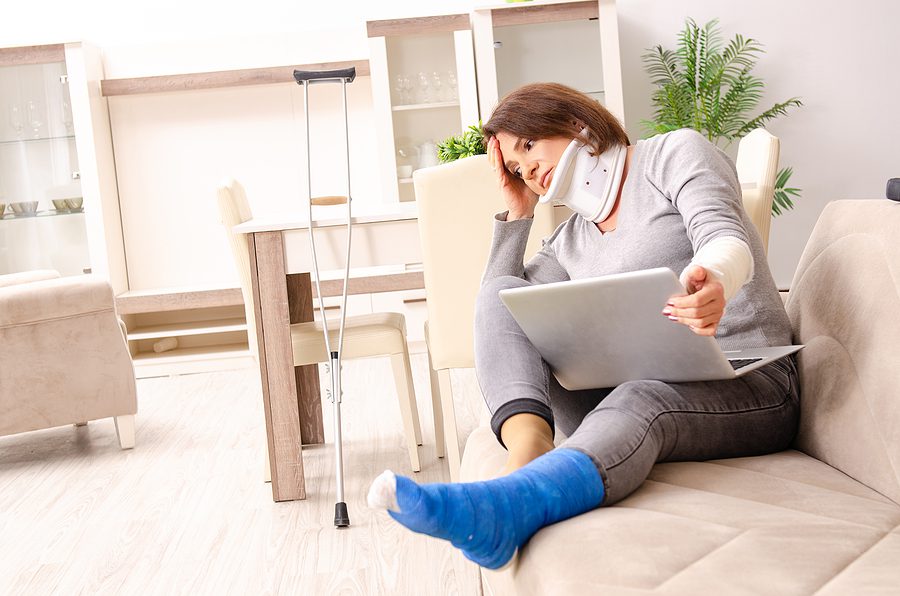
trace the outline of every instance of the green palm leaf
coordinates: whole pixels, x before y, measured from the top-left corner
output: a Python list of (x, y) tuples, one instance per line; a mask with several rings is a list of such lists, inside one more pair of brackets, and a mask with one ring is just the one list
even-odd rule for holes
[[(764, 49), (760, 43), (752, 38), (736, 35), (723, 48), (717, 19), (712, 20), (701, 27), (692, 19), (688, 19), (678, 36), (676, 50), (669, 50), (657, 45), (642, 56), (645, 70), (656, 87), (650, 100), (654, 111), (652, 120), (641, 121), (649, 134), (657, 134), (688, 127), (698, 130), (712, 142), (728, 144), (743, 137), (752, 130), (788, 113), (789, 109), (803, 106), (798, 97), (779, 102), (752, 117), (763, 97), (764, 82), (751, 73)], [(775, 215), (793, 207), (792, 197), (800, 196), (800, 189), (785, 187), (792, 171), (789, 167), (779, 171), (780, 184), (776, 183), (776, 196), (772, 206)]]

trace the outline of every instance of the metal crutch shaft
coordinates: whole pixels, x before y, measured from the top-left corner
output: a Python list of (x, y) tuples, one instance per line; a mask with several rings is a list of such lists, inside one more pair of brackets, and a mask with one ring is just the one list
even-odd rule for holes
[(334, 523), (336, 527), (346, 527), (350, 525), (348, 510), (344, 497), (342, 436), (341, 427), (341, 374), (340, 355), (345, 324), (347, 293), (350, 261), (351, 209), (352, 198), (350, 189), (349, 132), (346, 85), (355, 79), (355, 68), (328, 71), (307, 71), (295, 70), (293, 74), (296, 82), (304, 87), (304, 105), (306, 133), (309, 227), (310, 248), (315, 271), (315, 281), (318, 295), (321, 296), (318, 267), (313, 233), (311, 171), (309, 127), (309, 106), (308, 85), (316, 83), (341, 82), (342, 86), (347, 162), (347, 250), (339, 335), (337, 350), (331, 349), (328, 327), (324, 311), (324, 306), (320, 299), (320, 309), (322, 313), (324, 338), (330, 358), (331, 394), (334, 410), (335, 457), (336, 479), (336, 499)]

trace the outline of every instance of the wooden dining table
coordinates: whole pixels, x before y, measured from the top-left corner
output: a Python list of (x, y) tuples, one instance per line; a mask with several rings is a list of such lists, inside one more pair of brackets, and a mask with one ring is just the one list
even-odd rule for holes
[[(302, 446), (325, 443), (318, 365), (294, 366), (290, 324), (314, 320), (313, 300), (318, 297), (311, 273), (313, 269), (309, 236), (310, 221), (305, 210), (302, 214), (256, 218), (236, 226), (233, 231), (248, 235), (251, 276), (260, 370), (273, 495), (275, 501), (306, 499)], [(418, 232), (416, 205), (411, 203), (357, 207), (354, 201), (351, 233), (349, 294), (364, 294), (424, 288)], [(323, 298), (342, 294), (347, 241), (346, 206), (314, 206), (312, 226), (321, 277), (320, 285)]]

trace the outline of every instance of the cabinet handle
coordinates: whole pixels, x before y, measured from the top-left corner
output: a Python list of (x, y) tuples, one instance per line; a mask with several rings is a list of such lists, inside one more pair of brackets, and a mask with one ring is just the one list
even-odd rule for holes
[(79, 180), (80, 178), (80, 171), (73, 171), (71, 175), (72, 179), (75, 180)]

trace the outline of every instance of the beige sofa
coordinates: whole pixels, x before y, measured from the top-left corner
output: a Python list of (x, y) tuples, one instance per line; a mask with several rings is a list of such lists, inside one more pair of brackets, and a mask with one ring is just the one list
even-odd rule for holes
[(137, 407), (134, 371), (124, 335), (124, 328), (116, 314), (113, 292), (108, 282), (96, 276), (59, 277), (56, 271), (34, 271), (0, 276), (0, 436), (70, 424), (80, 424), (100, 418), (113, 417), (121, 448), (134, 447), (134, 417)]
[[(900, 204), (887, 201), (835, 201), (825, 208), (800, 261), (786, 306), (797, 342), (808, 346), (799, 354), (802, 414), (795, 449), (767, 456), (713, 461), (658, 464), (642, 487), (626, 500), (546, 528), (534, 536), (511, 566), (499, 572), (483, 571), (486, 595), (665, 594), (821, 594), (900, 594), (900, 355), (900, 240)], [(487, 427), (480, 427), (469, 437), (460, 471), (463, 481), (497, 476), (506, 456)]]

